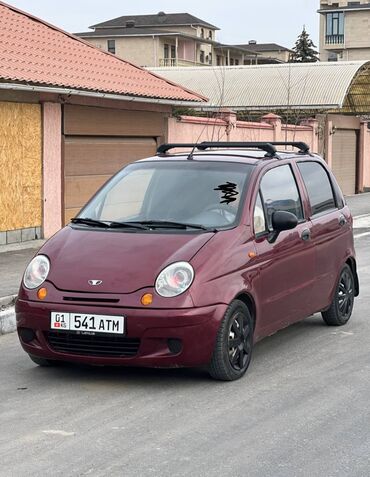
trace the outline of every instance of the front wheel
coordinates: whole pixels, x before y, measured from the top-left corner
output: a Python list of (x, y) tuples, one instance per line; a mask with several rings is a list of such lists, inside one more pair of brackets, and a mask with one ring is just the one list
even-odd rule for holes
[(241, 300), (234, 300), (227, 309), (219, 330), (217, 336), (212, 358), (209, 367), (209, 373), (214, 379), (226, 381), (231, 381), (241, 378), (247, 370), (251, 360), (253, 341), (253, 334), (254, 326), (251, 314), (247, 306)]
[(328, 310), (322, 312), (322, 316), (326, 324), (330, 326), (341, 326), (346, 324), (349, 320), (351, 316), (354, 304), (355, 290), (355, 286), (354, 277), (351, 268), (346, 264), (343, 268), (340, 275), (333, 300)]

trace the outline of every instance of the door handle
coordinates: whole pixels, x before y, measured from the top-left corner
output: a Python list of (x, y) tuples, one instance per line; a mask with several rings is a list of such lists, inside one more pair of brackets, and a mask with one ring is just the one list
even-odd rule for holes
[(310, 236), (311, 234), (309, 229), (306, 229), (302, 231), (301, 235), (301, 239), (304, 241), (308, 241), (310, 238)]
[(339, 220), (339, 224), (340, 226), (344, 226), (347, 222), (346, 217), (345, 219), (344, 215), (340, 215)]

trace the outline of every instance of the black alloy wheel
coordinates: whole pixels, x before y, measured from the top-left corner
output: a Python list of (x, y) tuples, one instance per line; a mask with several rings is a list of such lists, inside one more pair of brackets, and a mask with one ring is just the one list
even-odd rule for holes
[(341, 326), (347, 323), (351, 317), (354, 303), (355, 291), (355, 284), (353, 274), (351, 268), (347, 265), (345, 265), (342, 270), (339, 278), (334, 297), (329, 309), (321, 314), (325, 322), (330, 326)]
[(209, 372), (212, 377), (219, 380), (230, 381), (238, 379), (244, 375), (250, 363), (252, 354), (254, 325), (252, 316), (246, 304), (239, 300), (234, 300), (227, 309), (219, 329), (212, 358), (209, 367)]
[(251, 341), (252, 331), (249, 320), (241, 311), (237, 311), (233, 316), (230, 325), (228, 343), (230, 363), (234, 370), (239, 372), (244, 370), (248, 362), (251, 351), (252, 345)]

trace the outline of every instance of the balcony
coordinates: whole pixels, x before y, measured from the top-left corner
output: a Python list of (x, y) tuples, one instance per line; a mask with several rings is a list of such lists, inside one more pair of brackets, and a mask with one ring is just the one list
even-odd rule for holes
[(326, 35), (325, 37), (325, 41), (326, 45), (340, 45), (344, 44), (344, 35), (342, 34), (338, 35)]
[(197, 66), (209, 66), (209, 64), (205, 63), (200, 63), (200, 62), (183, 59), (177, 58), (160, 58), (159, 61), (159, 66), (162, 67), (176, 67)]

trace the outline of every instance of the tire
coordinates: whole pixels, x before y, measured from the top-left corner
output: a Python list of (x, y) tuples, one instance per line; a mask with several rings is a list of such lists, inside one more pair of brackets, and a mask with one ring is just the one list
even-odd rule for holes
[[(252, 352), (254, 324), (251, 314), (247, 306), (241, 300), (234, 300), (230, 305), (226, 311), (218, 332), (212, 358), (208, 368), (209, 374), (215, 379), (225, 381), (232, 381), (241, 378), (246, 372), (250, 364)], [(242, 327), (242, 333), (239, 331)]]
[(50, 367), (55, 365), (55, 363), (54, 361), (39, 357), (33, 356), (34, 355), (29, 355), (30, 360), (39, 366), (44, 367)]
[(346, 264), (342, 270), (336, 287), (333, 300), (328, 310), (322, 312), (322, 318), (328, 326), (343, 326), (348, 322), (351, 316), (354, 304), (355, 290), (355, 283), (353, 273), (350, 267)]

